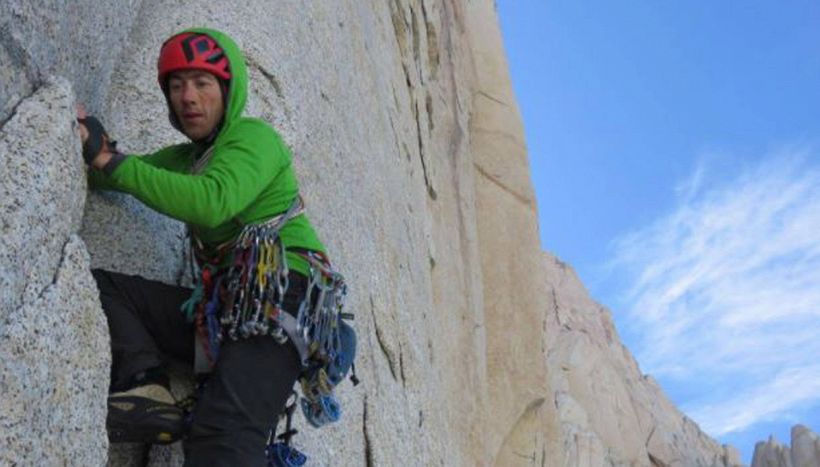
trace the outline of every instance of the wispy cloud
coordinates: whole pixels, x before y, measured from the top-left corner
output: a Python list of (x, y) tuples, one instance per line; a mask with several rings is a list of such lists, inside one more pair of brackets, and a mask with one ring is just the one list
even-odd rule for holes
[(613, 268), (628, 286), (624, 299), (629, 334), (639, 336), (632, 348), (644, 370), (671, 384), (694, 385), (685, 392), (696, 395), (686, 405), (694, 419), (716, 436), (745, 428), (759, 421), (769, 420), (799, 405), (820, 404), (820, 213), (820, 164), (812, 161), (812, 151), (806, 148), (787, 148), (717, 183), (702, 165), (676, 188), (680, 205), (668, 216), (615, 242), (616, 258)]
[[(816, 400), (820, 391), (820, 364), (806, 367), (788, 368), (781, 371), (772, 379), (747, 390), (742, 390), (735, 396), (730, 399), (685, 409), (694, 420), (700, 420), (702, 429), (718, 435), (741, 430), (760, 421), (769, 421), (781, 418), (794, 418), (792, 411), (794, 407), (809, 404)], [(804, 422), (798, 419), (792, 422)]]

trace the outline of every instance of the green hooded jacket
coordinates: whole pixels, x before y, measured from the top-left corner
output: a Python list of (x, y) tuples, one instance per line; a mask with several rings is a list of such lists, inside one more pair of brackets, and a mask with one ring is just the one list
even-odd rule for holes
[[(227, 36), (212, 29), (195, 28), (184, 31), (208, 35), (218, 43), (229, 60), (231, 76), (226, 101), (226, 109), (221, 129), (213, 141), (210, 159), (197, 174), (190, 173), (195, 160), (208, 148), (193, 142), (166, 147), (154, 153), (141, 156), (127, 155), (109, 175), (96, 169), (90, 169), (89, 178), (92, 187), (129, 193), (153, 209), (187, 223), (194, 235), (205, 244), (205, 255), (213, 255), (217, 245), (236, 238), (243, 225), (263, 222), (288, 210), (298, 193), (298, 183), (292, 166), (290, 150), (272, 126), (259, 119), (242, 117), (247, 95), (247, 69), (239, 47)], [(290, 220), (279, 232), (284, 247), (326, 252), (305, 213)], [(287, 255), (289, 268), (307, 275), (309, 267), (303, 258), (290, 251)]]

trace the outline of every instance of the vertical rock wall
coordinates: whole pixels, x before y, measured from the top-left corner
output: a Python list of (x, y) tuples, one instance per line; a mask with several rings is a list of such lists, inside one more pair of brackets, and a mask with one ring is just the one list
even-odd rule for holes
[[(182, 139), (167, 123), (167, 110), (155, 79), (155, 59), (163, 39), (181, 28), (202, 24), (230, 32), (245, 52), (251, 80), (248, 112), (274, 123), (292, 148), (310, 216), (352, 288), (348, 304), (357, 317), (361, 387), (341, 387), (344, 416), (339, 424), (318, 431), (304, 426), (296, 442), (309, 453), (313, 465), (734, 465), (732, 454), (709, 440), (646, 379), (618, 340), (607, 314), (591, 301), (571, 273), (540, 253), (536, 211), (521, 123), (509, 79), (493, 2), (418, 0), (236, 2), (115, 0), (104, 9), (81, 0), (68, 9), (63, 2), (9, 0), (0, 4), (0, 186), (3, 190), (3, 292), (0, 313), (2, 462), (43, 465), (79, 458), (82, 465), (180, 465), (181, 447), (115, 446), (107, 460), (104, 418), (109, 359), (105, 324), (88, 271), (90, 266), (129, 272), (170, 283), (186, 282), (183, 227), (122, 194), (86, 192), (72, 107), (76, 97), (103, 120), (124, 151), (141, 154)], [(45, 85), (48, 74), (63, 76)], [(70, 436), (83, 427), (83, 437)]]
[(16, 105), (13, 114), (0, 128), (0, 329), (0, 465), (98, 465), (105, 455), (107, 442), (103, 425), (110, 363), (107, 326), (101, 313), (95, 285), (89, 271), (89, 259), (83, 242), (76, 234), (81, 221), (85, 199), (85, 183), (74, 121), (73, 96), (70, 83), (62, 78), (42, 84), (33, 94)]
[(0, 65), (0, 83), (0, 122), (5, 120), (19, 102), (41, 87), (50, 75), (59, 75), (68, 79), (77, 98), (86, 104), (91, 112), (99, 114), (105, 102), (112, 71), (119, 66), (120, 50), (129, 33), (131, 25), (139, 10), (139, 0), (117, 0), (116, 4), (103, 7), (99, 2), (88, 0), (76, 0), (69, 3), (50, 0), (35, 0), (29, 1), (7, 0), (0, 3)]
[(475, 185), (479, 252), (483, 282), (484, 320), (477, 324), (485, 328), (490, 425), (494, 428), (485, 435), (491, 458), (499, 465), (544, 465), (559, 459), (559, 432), (547, 365), (544, 335), (547, 315), (545, 271), (541, 262), (535, 198), (531, 183), (525, 142), (517, 104), (513, 95), (500, 33), (493, 3), (482, 2), (469, 8), (466, 37), (472, 51), (475, 82), (472, 93), (473, 108), (470, 121), (470, 141)]

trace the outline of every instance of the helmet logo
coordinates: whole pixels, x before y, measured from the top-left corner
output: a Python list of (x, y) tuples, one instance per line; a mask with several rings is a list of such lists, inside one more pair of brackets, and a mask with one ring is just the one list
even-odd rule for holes
[[(188, 62), (192, 62), (197, 55), (202, 55), (210, 50), (209, 38), (201, 35), (191, 35), (183, 40), (181, 44), (185, 57)], [(209, 63), (214, 63), (214, 57), (212, 56), (206, 59)], [(217, 51), (217, 55), (222, 56), (221, 51)], [(196, 49), (196, 54), (194, 51), (193, 45)]]

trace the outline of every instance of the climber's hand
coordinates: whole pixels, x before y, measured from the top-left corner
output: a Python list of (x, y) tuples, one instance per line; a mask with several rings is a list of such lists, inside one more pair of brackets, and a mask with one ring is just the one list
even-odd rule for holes
[(112, 145), (109, 141), (109, 138), (101, 122), (95, 117), (87, 115), (82, 105), (78, 105), (77, 110), (77, 119), (80, 125), (80, 135), (83, 145), (83, 157), (86, 163), (98, 169), (102, 169), (110, 160), (112, 156)]

